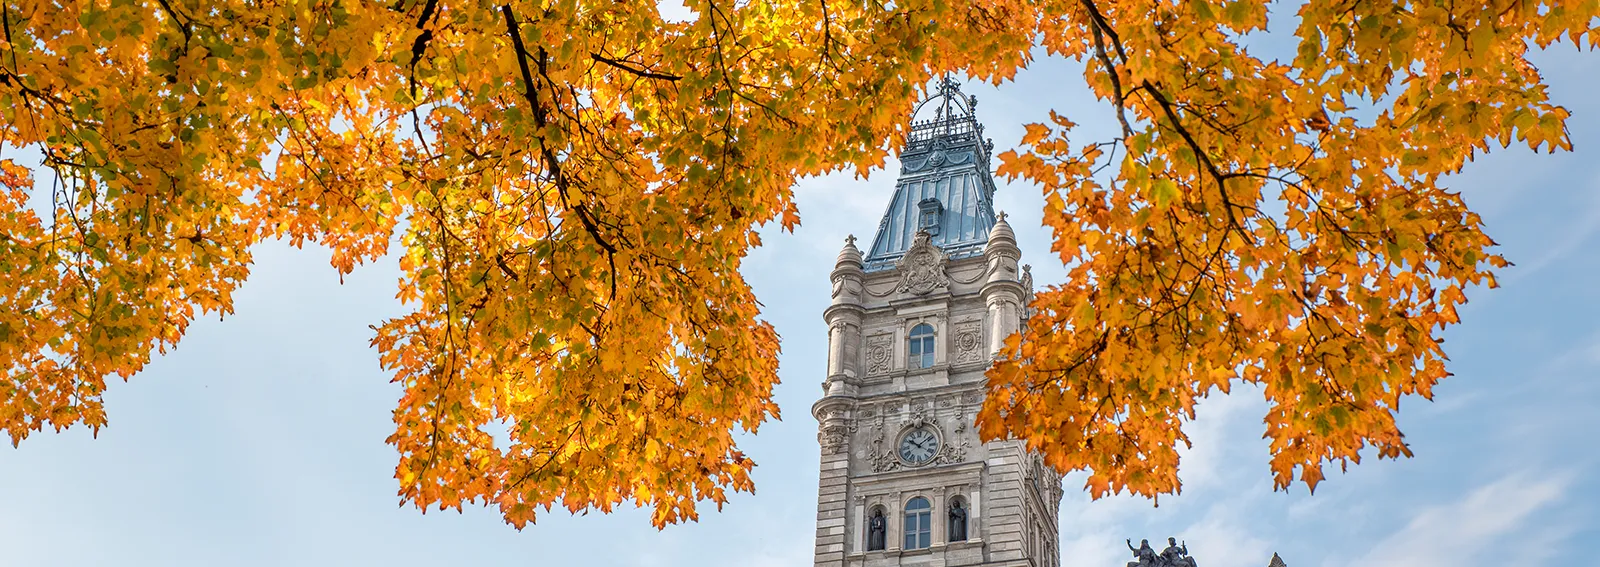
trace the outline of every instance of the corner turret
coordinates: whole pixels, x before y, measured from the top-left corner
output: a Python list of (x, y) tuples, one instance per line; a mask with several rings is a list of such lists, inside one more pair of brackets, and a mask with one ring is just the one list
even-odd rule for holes
[(849, 381), (857, 375), (856, 364), (861, 318), (865, 311), (862, 305), (862, 295), (864, 288), (864, 273), (861, 252), (855, 245), (856, 237), (849, 235), (831, 274), (832, 285), (832, 303), (823, 315), (829, 326), (829, 350), (828, 375), (823, 385), (825, 396), (853, 395), (854, 388)]
[(986, 279), (981, 294), (988, 309), (990, 327), (988, 353), (992, 357), (998, 354), (1004, 344), (1005, 339), (1020, 328), (1022, 315), (1021, 307), (1026, 291), (1020, 280), (1018, 269), (1020, 254), (1013, 231), (1005, 219), (1006, 215), (1002, 212), (989, 232), (983, 254), (987, 262)]

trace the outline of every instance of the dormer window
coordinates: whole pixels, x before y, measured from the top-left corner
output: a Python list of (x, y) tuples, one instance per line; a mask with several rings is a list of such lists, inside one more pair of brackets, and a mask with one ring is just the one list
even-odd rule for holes
[(918, 218), (918, 229), (924, 231), (933, 236), (938, 236), (940, 227), (943, 208), (939, 200), (935, 198), (930, 198), (921, 200), (918, 204), (919, 213)]

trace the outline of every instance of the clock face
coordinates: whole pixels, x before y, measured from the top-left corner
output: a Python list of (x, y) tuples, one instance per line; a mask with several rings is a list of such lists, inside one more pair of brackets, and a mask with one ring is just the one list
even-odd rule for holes
[(909, 464), (918, 465), (924, 464), (932, 460), (939, 450), (939, 439), (929, 428), (919, 427), (908, 432), (902, 437), (899, 446), (899, 457)]

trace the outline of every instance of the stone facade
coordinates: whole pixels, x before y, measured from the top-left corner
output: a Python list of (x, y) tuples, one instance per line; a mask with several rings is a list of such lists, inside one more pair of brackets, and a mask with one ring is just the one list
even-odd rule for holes
[[(833, 272), (833, 303), (823, 314), (829, 326), (829, 362), (823, 397), (812, 407), (819, 424), (821, 459), (815, 565), (833, 567), (944, 566), (1058, 566), (1057, 514), (1061, 497), (1060, 477), (1016, 441), (981, 442), (972, 420), (984, 398), (984, 373), (1004, 338), (1025, 324), (1024, 301), (1031, 294), (1011, 228), (990, 212), (987, 145), (974, 145), (982, 159), (950, 164), (956, 171), (924, 166), (913, 174), (982, 177), (949, 186), (975, 188), (963, 194), (944, 196), (975, 217), (983, 232), (962, 242), (947, 237), (943, 246), (930, 237), (942, 227), (925, 225), (899, 249), (883, 245), (891, 216), (916, 213), (895, 208), (914, 203), (904, 178), (867, 259), (849, 238)], [(921, 209), (938, 213), (958, 207), (919, 196)], [(972, 120), (970, 106), (960, 105), (966, 114), (940, 113), (948, 119)], [(949, 255), (941, 246), (969, 248), (973, 253)], [(874, 515), (882, 515), (881, 534), (874, 534)], [(932, 360), (923, 355), (931, 328)], [(876, 536), (884, 548), (868, 549)], [(947, 149), (961, 141), (932, 144)], [(954, 98), (951, 84), (940, 95)], [(965, 520), (965, 531), (952, 526)], [(926, 545), (917, 537), (926, 530)], [(926, 504), (926, 517), (916, 514)]]

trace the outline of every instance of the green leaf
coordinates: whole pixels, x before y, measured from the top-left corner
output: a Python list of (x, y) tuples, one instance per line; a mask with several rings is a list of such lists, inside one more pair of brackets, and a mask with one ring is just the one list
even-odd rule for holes
[(1154, 201), (1157, 207), (1161, 208), (1165, 208), (1174, 200), (1179, 196), (1176, 184), (1171, 179), (1165, 178), (1161, 178), (1154, 181), (1151, 192)]

